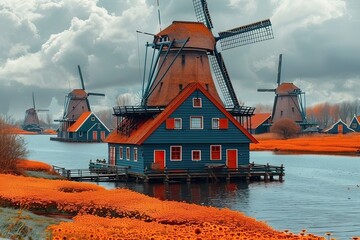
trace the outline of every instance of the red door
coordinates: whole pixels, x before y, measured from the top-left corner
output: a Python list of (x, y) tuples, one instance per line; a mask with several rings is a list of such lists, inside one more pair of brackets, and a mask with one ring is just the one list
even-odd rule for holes
[(237, 149), (227, 149), (227, 167), (231, 169), (236, 169), (238, 166), (238, 158)]
[(163, 170), (165, 167), (165, 150), (154, 150), (154, 168), (159, 170)]

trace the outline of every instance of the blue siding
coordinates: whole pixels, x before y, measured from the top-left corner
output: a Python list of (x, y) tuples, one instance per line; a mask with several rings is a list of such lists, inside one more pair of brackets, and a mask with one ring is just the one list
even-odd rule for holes
[[(174, 129), (172, 130), (166, 129), (166, 123), (161, 124), (161, 126), (151, 134), (145, 142), (145, 144), (155, 143), (159, 144), (164, 143), (174, 144), (179, 143), (248, 143), (251, 141), (229, 120), (229, 129), (212, 129), (212, 118), (225, 118), (225, 115), (209, 100), (199, 91), (195, 91), (192, 95), (187, 98), (179, 108), (174, 111), (169, 118), (182, 118), (182, 129)], [(203, 116), (203, 129), (190, 129), (190, 116)], [(202, 98), (202, 108), (193, 108), (192, 99), (198, 97)]]
[[(118, 167), (119, 166), (129, 167), (129, 171), (137, 173), (143, 173), (144, 171), (143, 149), (143, 147), (142, 146), (134, 145), (130, 145), (126, 144), (122, 145), (116, 144), (109, 144), (108, 147), (108, 153), (110, 153), (110, 147), (115, 147), (115, 163)], [(138, 160), (134, 162), (134, 148), (138, 148)], [(126, 148), (129, 147), (130, 149), (130, 158), (128, 161), (126, 158)], [(119, 154), (120, 147), (123, 147), (123, 159), (120, 159), (120, 152)], [(110, 154), (108, 154), (109, 158), (107, 163), (110, 163)]]
[[(170, 158), (170, 145), (166, 144), (146, 145), (143, 152), (144, 156), (144, 166), (147, 166), (148, 170), (153, 162), (154, 150), (166, 150), (166, 155), (165, 160), (167, 169), (198, 169), (203, 170), (206, 164), (222, 164), (226, 165), (226, 149), (238, 149), (238, 165), (245, 165), (249, 164), (249, 144), (230, 144), (222, 145), (221, 151), (221, 160), (210, 160), (210, 145), (217, 145), (217, 143), (212, 144), (195, 144), (197, 145), (189, 144), (179, 144), (176, 146), (182, 146), (182, 161), (171, 161)], [(201, 150), (201, 161), (192, 161), (191, 156), (191, 150)]]

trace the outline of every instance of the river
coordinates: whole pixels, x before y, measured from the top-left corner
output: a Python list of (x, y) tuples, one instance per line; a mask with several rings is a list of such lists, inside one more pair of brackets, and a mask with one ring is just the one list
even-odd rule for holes
[[(312, 233), (322, 236), (327, 232), (332, 232), (332, 238), (341, 239), (351, 239), (351, 236), (360, 236), (360, 158), (348, 156), (309, 155), (296, 155), (274, 154), (270, 152), (251, 152), (251, 161), (261, 164), (279, 165), (284, 164), (286, 173), (284, 182), (274, 182), (266, 183), (262, 182), (244, 183), (201, 183), (139, 184), (130, 182), (126, 183), (96, 183), (107, 188), (124, 187), (142, 193), (162, 199), (184, 201), (197, 204), (237, 210), (266, 223), (278, 230), (283, 230), (287, 229), (298, 234), (303, 228)], [(90, 159), (107, 158), (107, 145), (102, 143), (66, 143), (49, 140), (49, 136), (43, 135), (25, 135), (24, 137), (29, 153), (28, 158), (67, 168), (87, 168)]]

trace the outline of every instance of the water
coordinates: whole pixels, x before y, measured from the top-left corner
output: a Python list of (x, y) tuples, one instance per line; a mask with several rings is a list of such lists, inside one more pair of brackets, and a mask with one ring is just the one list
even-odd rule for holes
[[(332, 237), (338, 239), (351, 239), (351, 236), (360, 236), (360, 158), (344, 156), (308, 155), (282, 155), (269, 152), (251, 152), (251, 159), (256, 163), (279, 165), (284, 164), (286, 174), (284, 183), (274, 182), (266, 183), (262, 182), (252, 183), (227, 183), (209, 184), (205, 183), (197, 184), (176, 183), (166, 184), (106, 183), (98, 183), (108, 188), (123, 187), (162, 199), (174, 200), (231, 209), (240, 211), (259, 220), (264, 221), (274, 228), (280, 230), (288, 229), (296, 233), (306, 228), (311, 233), (323, 236), (327, 232), (332, 232)], [(90, 143), (66, 143), (49, 141), (49, 136), (24, 136), (27, 146), (30, 151), (29, 158), (68, 168), (87, 168), (90, 159), (107, 158), (107, 145)]]

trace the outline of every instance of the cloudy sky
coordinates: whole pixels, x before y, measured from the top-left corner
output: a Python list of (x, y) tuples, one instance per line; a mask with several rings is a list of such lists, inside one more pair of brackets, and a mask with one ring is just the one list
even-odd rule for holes
[[(159, 0), (159, 9), (155, 0), (0, 0), (0, 113), (18, 119), (23, 118), (26, 109), (32, 107), (31, 93), (35, 92), (36, 108), (48, 108), (55, 117), (61, 115), (65, 96), (71, 89), (80, 87), (77, 65), (81, 66), (87, 91), (105, 93), (106, 97), (90, 97), (95, 110), (115, 105), (117, 96), (128, 93), (138, 95), (142, 85), (142, 76), (144, 61), (145, 43), (152, 40), (151, 36), (136, 33), (136, 30), (155, 33), (164, 28), (174, 20), (196, 21), (192, 0)], [(239, 99), (249, 106), (259, 104), (272, 104), (274, 93), (257, 93), (256, 88), (274, 88), (276, 84), (278, 54), (283, 53), (283, 61), (282, 82), (292, 82), (306, 92), (307, 106), (321, 102), (338, 102), (359, 99), (360, 79), (360, 46), (359, 42), (360, 8), (360, 1), (353, 0), (208, 0), (208, 5), (214, 25), (214, 33), (269, 18), (273, 24), (274, 39), (229, 50), (223, 51), (225, 61)], [(161, 26), (158, 21), (158, 9), (161, 16)]]

